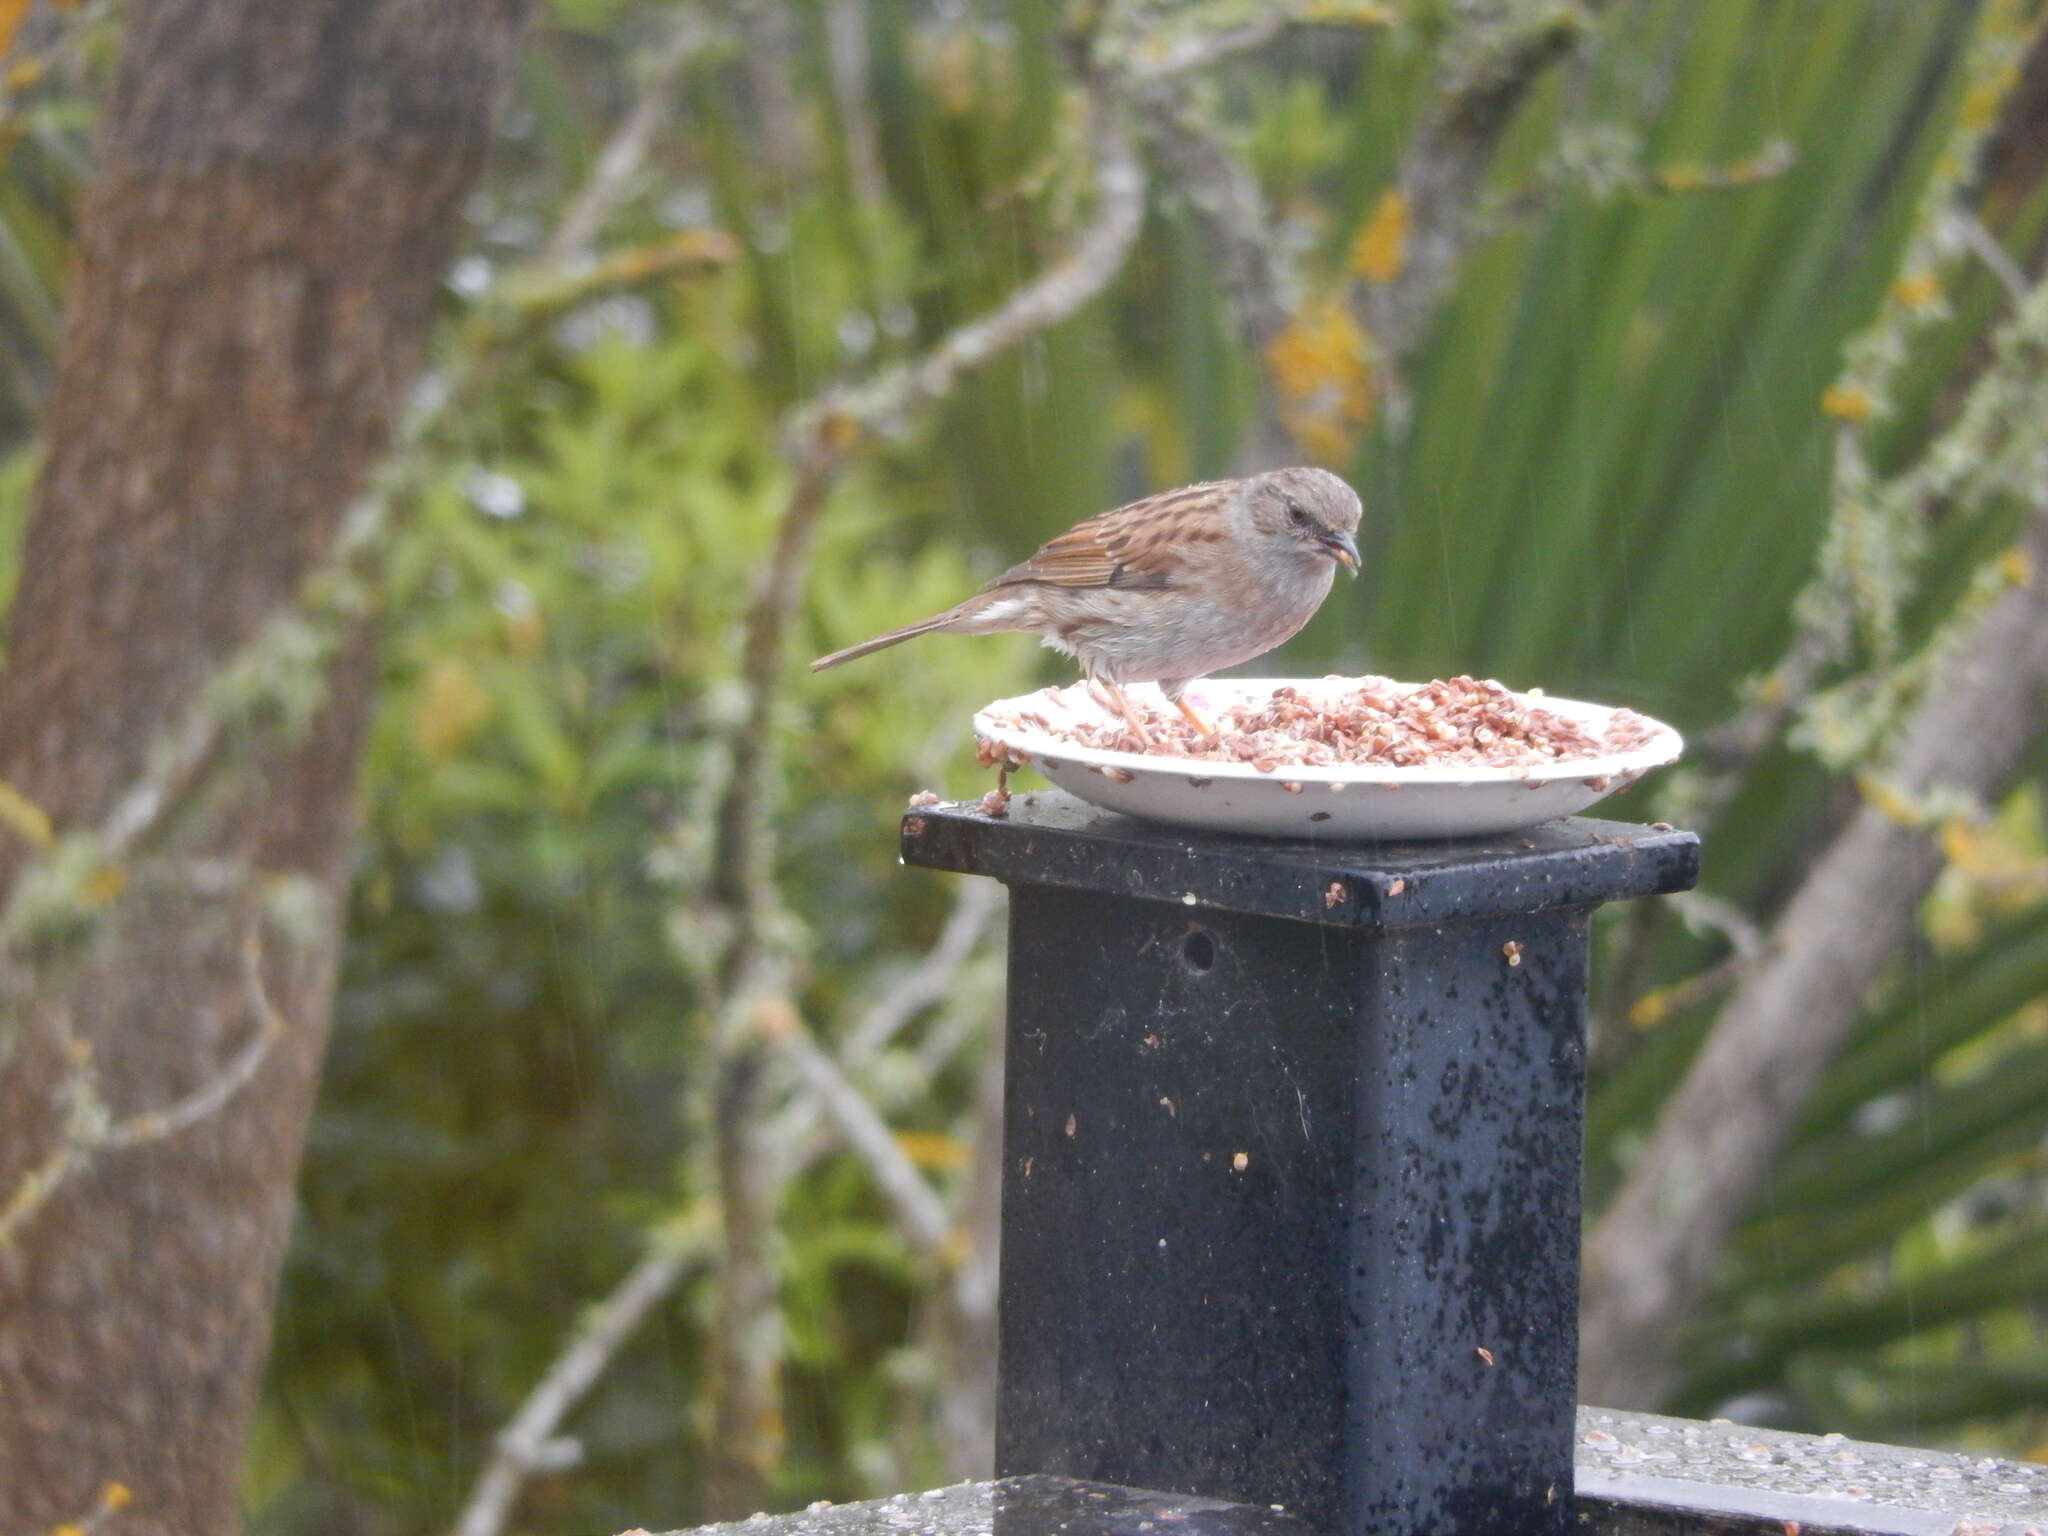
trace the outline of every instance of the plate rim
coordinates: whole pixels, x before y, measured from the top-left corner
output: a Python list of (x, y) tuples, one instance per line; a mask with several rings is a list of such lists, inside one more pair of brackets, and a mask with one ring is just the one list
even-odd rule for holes
[[(1083, 746), (1026, 728), (1020, 732), (997, 731), (987, 719), (992, 710), (1025, 705), (1047, 693), (1065, 693), (1067, 688), (1051, 686), (985, 704), (971, 718), (976, 738), (1005, 749), (1034, 768), (1041, 756), (1063, 765), (1114, 767), (1147, 776), (1200, 777), (1257, 783), (1337, 784), (1377, 789), (1515, 786), (1529, 788), (1558, 781), (1640, 774), (1675, 763), (1683, 755), (1684, 737), (1666, 722), (1632, 709), (1653, 731), (1653, 738), (1631, 751), (1562, 762), (1498, 767), (1464, 764), (1438, 766), (1284, 765), (1263, 772), (1249, 762), (1170, 757)], [(1275, 678), (1221, 678), (1204, 680), (1203, 687), (1237, 692), (1331, 682), (1352, 683), (1379, 681), (1409, 688), (1425, 686), (1366, 673), (1357, 677)], [(1609, 717), (1627, 707), (1510, 689), (1518, 701), (1587, 719)]]

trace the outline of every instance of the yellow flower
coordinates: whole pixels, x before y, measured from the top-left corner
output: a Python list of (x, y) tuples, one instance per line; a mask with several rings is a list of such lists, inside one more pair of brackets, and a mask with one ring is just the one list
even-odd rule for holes
[(914, 1165), (928, 1172), (949, 1172), (964, 1166), (967, 1159), (967, 1147), (957, 1138), (933, 1132), (903, 1130), (895, 1133), (895, 1142)]
[(0, 54), (4, 54), (12, 45), (16, 33), (29, 10), (30, 0), (0, 0)]
[(2021, 548), (2013, 547), (2004, 552), (1999, 561), (2000, 571), (2010, 586), (2017, 587), (2031, 586), (2033, 578), (2032, 562)]
[(1318, 24), (1334, 26), (1392, 26), (1397, 20), (1395, 13), (1385, 5), (1371, 0), (1314, 0), (1304, 11), (1304, 19)]
[(1864, 801), (1896, 825), (1914, 831), (1924, 830), (1928, 819), (1923, 809), (1912, 800), (1872, 772), (1857, 773), (1854, 782)]
[(1372, 402), (1369, 341), (1344, 305), (1328, 298), (1311, 301), (1268, 346), (1265, 360), (1274, 387), (1280, 417), (1297, 443), (1320, 462), (1339, 462), (1349, 456), (1358, 430), (1371, 418)]
[(1349, 268), (1355, 275), (1372, 282), (1384, 283), (1399, 275), (1405, 264), (1409, 224), (1408, 201), (1399, 188), (1390, 187), (1383, 192), (1352, 242), (1349, 253)]
[(860, 421), (840, 411), (833, 411), (824, 416), (818, 424), (818, 432), (820, 439), (829, 450), (843, 452), (851, 448), (862, 438), (863, 430)]
[(1707, 172), (1694, 165), (1680, 164), (1667, 167), (1657, 173), (1657, 182), (1662, 189), (1672, 192), (1684, 192), (1696, 190), (1708, 183)]
[(109, 1482), (104, 1487), (101, 1494), (103, 1507), (109, 1511), (117, 1511), (126, 1507), (133, 1501), (132, 1491), (121, 1482)]
[(47, 848), (54, 839), (54, 831), (48, 815), (5, 779), (0, 779), (0, 823), (11, 828), (35, 848)]
[(81, 893), (92, 906), (103, 906), (117, 899), (124, 891), (129, 879), (127, 868), (117, 863), (99, 865), (82, 881)]
[(1636, 1029), (1648, 1030), (1663, 1022), (1670, 1012), (1669, 989), (1659, 987), (1646, 992), (1631, 1005), (1628, 1016), (1629, 1023)]
[(1823, 413), (1832, 418), (1858, 425), (1868, 420), (1873, 412), (1872, 402), (1866, 392), (1853, 386), (1833, 385), (1823, 392), (1820, 403)]
[(2003, 93), (1996, 82), (1980, 82), (1970, 87), (1965, 93), (1959, 109), (1958, 119), (1961, 126), (1972, 130), (1988, 127), (1996, 117)]
[(1922, 312), (1932, 307), (1939, 296), (1939, 284), (1934, 274), (1927, 270), (1900, 276), (1891, 286), (1891, 296), (1905, 307), (1916, 312)]
[(445, 656), (432, 662), (408, 713), (414, 743), (427, 758), (438, 763), (451, 759), (494, 711), (494, 702), (472, 669), (461, 660)]

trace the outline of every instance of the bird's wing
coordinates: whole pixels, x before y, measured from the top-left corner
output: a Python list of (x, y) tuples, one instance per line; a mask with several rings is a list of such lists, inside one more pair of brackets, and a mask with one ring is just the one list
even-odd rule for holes
[(1171, 588), (1196, 546), (1218, 542), (1226, 535), (1222, 511), (1228, 497), (1207, 483), (1162, 493), (1094, 516), (1047, 542), (1031, 557), (994, 578), (983, 590), (1033, 583), (1074, 587)]

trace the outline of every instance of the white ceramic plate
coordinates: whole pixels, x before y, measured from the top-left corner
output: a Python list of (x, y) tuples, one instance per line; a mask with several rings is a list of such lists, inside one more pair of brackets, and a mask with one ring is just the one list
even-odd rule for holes
[[(1174, 825), (1274, 837), (1376, 839), (1464, 837), (1508, 832), (1577, 813), (1681, 756), (1682, 738), (1673, 728), (1643, 717), (1655, 734), (1632, 751), (1538, 767), (1492, 768), (1466, 764), (1431, 767), (1284, 767), (1266, 774), (1249, 765), (1082, 748), (1015, 719), (1028, 709), (1050, 721), (1111, 719), (1081, 684), (993, 702), (974, 716), (975, 733), (1062, 788), (1106, 809)], [(1277, 686), (1291, 686), (1309, 695), (1355, 687), (1359, 679), (1211, 679), (1190, 686), (1185, 697), (1204, 714), (1242, 700), (1267, 698)], [(1598, 732), (1616, 711), (1610, 707), (1541, 695), (1519, 697)]]

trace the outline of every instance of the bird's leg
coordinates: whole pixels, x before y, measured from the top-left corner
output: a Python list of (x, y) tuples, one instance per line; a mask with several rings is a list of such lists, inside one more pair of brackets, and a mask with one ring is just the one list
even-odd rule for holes
[(1160, 682), (1159, 695), (1180, 712), (1180, 717), (1194, 728), (1194, 733), (1209, 743), (1217, 739), (1217, 729), (1194, 712), (1194, 707), (1182, 695), (1189, 686), (1185, 679), (1178, 682)]
[(1090, 677), (1087, 681), (1092, 696), (1100, 703), (1120, 714), (1140, 742), (1142, 750), (1149, 751), (1156, 745), (1134, 708), (1116, 684)]
[(1158, 686), (1161, 695), (1177, 709), (1185, 721), (1193, 728), (1206, 744), (1214, 744), (1218, 738), (1218, 732), (1203, 719), (1185, 700), (1184, 693), (1189, 679), (1168, 679), (1159, 681)]
[(1166, 696), (1186, 721), (1192, 726), (1205, 742), (1213, 744), (1217, 739), (1218, 734), (1215, 728), (1202, 719), (1177, 689), (1169, 694), (1162, 688), (1162, 693)]

